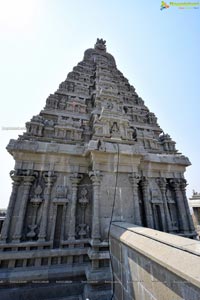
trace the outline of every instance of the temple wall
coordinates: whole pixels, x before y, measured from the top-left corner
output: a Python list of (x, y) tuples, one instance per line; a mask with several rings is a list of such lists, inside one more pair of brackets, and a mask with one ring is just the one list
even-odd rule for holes
[(192, 241), (187, 238), (180, 237), (150, 229), (139, 227), (132, 224), (117, 222), (112, 224), (111, 231), (111, 252), (112, 264), (114, 272), (114, 300), (173, 300), (200, 300), (200, 249), (198, 241)]
[(109, 225), (112, 212), (112, 208), (114, 204), (113, 220), (118, 221), (125, 220), (128, 222), (134, 222), (133, 215), (134, 208), (133, 203), (133, 194), (131, 184), (128, 178), (128, 174), (124, 173), (119, 173), (117, 179), (117, 186), (115, 194), (116, 174), (114, 173), (104, 172), (101, 184), (100, 193), (100, 215), (101, 231), (103, 239), (107, 238), (108, 230)]

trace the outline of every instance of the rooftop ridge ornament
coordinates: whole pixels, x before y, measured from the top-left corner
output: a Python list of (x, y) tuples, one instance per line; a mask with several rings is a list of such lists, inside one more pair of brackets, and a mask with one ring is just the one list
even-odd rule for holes
[(101, 38), (100, 40), (98, 37), (95, 45), (95, 49), (101, 50), (102, 51), (106, 51), (106, 41)]

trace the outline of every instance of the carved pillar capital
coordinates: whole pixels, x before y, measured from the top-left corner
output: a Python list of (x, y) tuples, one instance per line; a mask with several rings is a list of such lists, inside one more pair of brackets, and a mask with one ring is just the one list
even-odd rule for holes
[(128, 175), (129, 180), (132, 185), (138, 185), (139, 181), (140, 183), (141, 178), (138, 174), (132, 173)]
[(94, 186), (95, 185), (100, 185), (101, 180), (103, 176), (102, 175), (100, 172), (101, 171), (91, 171), (90, 173), (89, 171), (89, 176)]
[(56, 176), (54, 172), (50, 171), (49, 172), (45, 172), (44, 171), (43, 176), (46, 186), (52, 186), (56, 179)]
[(19, 185), (20, 184), (22, 180), (22, 176), (18, 175), (17, 174), (16, 170), (12, 170), (11, 172), (10, 170), (10, 176), (13, 182), (13, 184)]
[(156, 181), (161, 190), (161, 192), (165, 192), (166, 190), (166, 188), (167, 182), (165, 178), (156, 178)]
[(176, 193), (179, 189), (179, 180), (175, 178), (174, 179), (170, 179), (169, 183), (171, 186), (175, 191)]
[(26, 188), (27, 187), (31, 186), (33, 182), (35, 179), (35, 177), (33, 176), (23, 176), (23, 184)]
[(83, 176), (83, 175), (78, 173), (74, 173), (74, 174), (70, 176), (70, 180), (72, 184), (72, 186), (77, 186), (80, 181), (82, 180)]
[(181, 190), (184, 192), (188, 184), (187, 183), (186, 179), (183, 178), (179, 180), (179, 185)]

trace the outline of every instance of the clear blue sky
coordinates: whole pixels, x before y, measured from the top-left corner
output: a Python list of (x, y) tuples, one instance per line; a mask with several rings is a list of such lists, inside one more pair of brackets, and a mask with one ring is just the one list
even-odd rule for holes
[(107, 51), (114, 55), (119, 69), (136, 89), (137, 93), (144, 99), (145, 103), (156, 115), (161, 128), (177, 142), (177, 149), (190, 158), (192, 164), (185, 173), (189, 184), (187, 193), (190, 197), (193, 189), (200, 192), (200, 170), (199, 162), (200, 140), (199, 132), (200, 126), (200, 41), (200, 9), (189, 9), (181, 10), (175, 7), (160, 11), (160, 1), (112, 0), (53, 0), (0, 0), (0, 81), (1, 85), (0, 136), (0, 156), (1, 172), (0, 207), (6, 207), (11, 191), (11, 181), (8, 174), (14, 167), (14, 161), (5, 148), (11, 138), (16, 138), (21, 131), (6, 131), (1, 128), (8, 126), (21, 127), (44, 107), (47, 96), (55, 91), (59, 84), (83, 57), (84, 50), (93, 46), (97, 37), (105, 39), (107, 43)]

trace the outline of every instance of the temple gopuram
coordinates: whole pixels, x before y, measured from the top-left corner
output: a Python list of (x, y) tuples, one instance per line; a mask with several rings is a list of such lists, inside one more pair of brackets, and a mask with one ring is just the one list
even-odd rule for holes
[(109, 231), (111, 222), (126, 222), (194, 239), (196, 235), (190, 213), (185, 190), (187, 184), (183, 174), (190, 163), (189, 159), (178, 152), (170, 135), (163, 132), (158, 123), (155, 115), (138, 95), (135, 89), (118, 69), (114, 57), (106, 51), (106, 42), (102, 39), (97, 39), (95, 46), (86, 50), (82, 61), (78, 63), (59, 86), (56, 92), (49, 95), (44, 108), (26, 123), (26, 131), (16, 140), (10, 140), (7, 149), (15, 161), (14, 170), (10, 172), (13, 186), (6, 217), (2, 229), (0, 239), (0, 277), (1, 287), (0, 296), (1, 300), (40, 299), (79, 299), (106, 300), (111, 299), (111, 291), (112, 273), (110, 268)]

